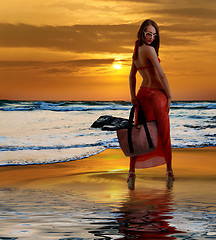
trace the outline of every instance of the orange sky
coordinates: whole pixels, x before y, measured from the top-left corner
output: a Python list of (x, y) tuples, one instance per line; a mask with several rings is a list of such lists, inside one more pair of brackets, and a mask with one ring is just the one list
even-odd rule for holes
[[(23, 0), (2, 0), (0, 10), (0, 99), (41, 100), (130, 100), (128, 81), (133, 47), (137, 32), (142, 21), (149, 17), (159, 24), (161, 39), (161, 46), (159, 54), (161, 59), (161, 65), (169, 80), (174, 100), (216, 100), (215, 82), (216, 68), (215, 64), (216, 46), (216, 0), (210, 0), (124, 0), (90, 0), (82, 2), (71, 0), (39, 0), (35, 1)], [(140, 84), (140, 76), (137, 83)]]

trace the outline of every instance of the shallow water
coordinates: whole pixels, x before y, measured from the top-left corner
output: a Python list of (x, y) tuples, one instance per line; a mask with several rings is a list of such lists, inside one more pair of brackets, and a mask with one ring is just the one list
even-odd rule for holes
[[(98, 129), (89, 128), (95, 120), (102, 115), (111, 115), (117, 117), (128, 118), (131, 106), (130, 102), (44, 102), (0, 101), (0, 165), (21, 165), (60, 162), (70, 161), (85, 158), (110, 148), (120, 148), (115, 131), (102, 131)], [(180, 148), (201, 147), (216, 146), (215, 130), (216, 128), (216, 101), (204, 102), (173, 102), (171, 106), (170, 116), (171, 126), (171, 139), (173, 148)]]
[[(180, 179), (175, 182), (173, 189), (167, 191), (164, 180), (152, 180), (139, 177), (134, 191), (129, 191), (126, 186), (125, 181), (126, 174), (112, 173), (112, 181), (104, 174), (97, 174), (95, 181), (87, 183), (69, 184), (42, 190), (36, 189), (0, 189), (0, 209), (1, 213), (0, 222), (0, 239), (71, 239), (75, 240), (110, 239), (165, 239), (169, 240), (176, 239), (211, 239), (216, 238), (216, 208), (215, 193), (212, 191), (215, 186), (215, 181), (204, 179), (197, 180), (193, 179), (187, 181)], [(119, 179), (114, 183), (115, 179)]]

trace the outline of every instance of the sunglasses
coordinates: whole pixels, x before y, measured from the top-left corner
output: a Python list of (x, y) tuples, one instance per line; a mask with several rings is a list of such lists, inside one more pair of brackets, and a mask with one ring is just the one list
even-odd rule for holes
[(150, 32), (143, 32), (144, 37), (148, 38), (153, 37), (151, 38), (156, 38), (157, 36), (156, 32), (155, 34), (154, 34)]

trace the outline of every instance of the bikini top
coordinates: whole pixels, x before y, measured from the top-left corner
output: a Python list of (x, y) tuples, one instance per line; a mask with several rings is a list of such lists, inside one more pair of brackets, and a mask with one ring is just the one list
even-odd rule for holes
[[(136, 69), (139, 70), (140, 70), (153, 67), (152, 63), (151, 65), (138, 68)], [(161, 58), (158, 58), (159, 64), (161, 62), (160, 59)]]

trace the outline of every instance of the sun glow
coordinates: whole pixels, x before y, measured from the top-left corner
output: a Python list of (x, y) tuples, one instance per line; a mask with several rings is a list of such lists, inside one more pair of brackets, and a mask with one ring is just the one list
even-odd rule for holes
[(113, 67), (114, 69), (119, 70), (121, 69), (121, 61), (118, 59), (116, 59), (113, 63)]

